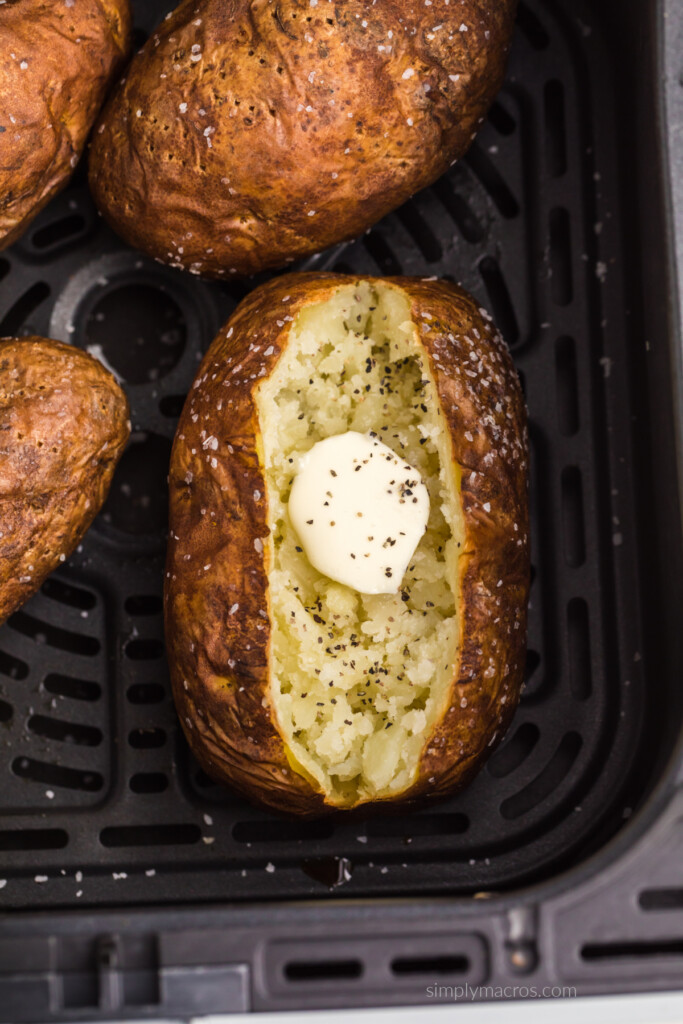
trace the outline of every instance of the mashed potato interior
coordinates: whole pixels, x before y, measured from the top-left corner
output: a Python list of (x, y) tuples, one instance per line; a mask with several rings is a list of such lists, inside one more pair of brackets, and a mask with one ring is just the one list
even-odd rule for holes
[[(459, 481), (434, 382), (410, 314), (408, 298), (396, 288), (361, 283), (340, 287), (330, 300), (305, 308), (292, 324), (288, 344), (275, 369), (256, 394), (265, 463), (270, 535), (266, 551), (270, 587), (272, 700), (279, 727), (288, 746), (293, 767), (321, 785), (330, 800), (342, 807), (399, 793), (413, 782), (422, 750), (436, 720), (443, 714), (453, 673), (458, 635), (455, 583), (463, 529), (459, 499)], [(427, 529), (412, 559), (398, 594), (366, 595), (319, 574), (307, 560), (288, 518), (287, 505), (297, 458), (321, 439), (347, 431), (373, 432), (418, 471), (429, 490), (431, 511)]]

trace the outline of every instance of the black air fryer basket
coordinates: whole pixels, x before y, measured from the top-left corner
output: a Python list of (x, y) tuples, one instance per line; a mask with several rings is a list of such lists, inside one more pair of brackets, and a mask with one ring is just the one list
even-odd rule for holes
[[(169, 689), (161, 615), (169, 453), (178, 415), (202, 354), (249, 284), (208, 284), (148, 260), (119, 241), (96, 214), (82, 169), (0, 261), (0, 335), (43, 334), (89, 348), (122, 375), (131, 402), (133, 433), (106, 506), (75, 554), (0, 631), (0, 1019), (10, 1022), (194, 1015), (237, 1010), (431, 1003), (430, 985), (478, 987), (481, 999), (504, 987), (566, 986), (580, 993), (674, 989), (683, 985), (683, 543), (680, 524), (681, 348), (676, 266), (683, 268), (683, 6), (676, 0), (522, 0), (507, 81), (467, 156), (439, 181), (358, 240), (307, 261), (305, 267), (363, 274), (439, 275), (460, 282), (492, 311), (513, 352), (529, 404), (532, 454), (533, 576), (526, 689), (508, 736), (468, 791), (443, 803), (395, 817), (292, 821), (267, 814), (211, 782), (191, 759), (176, 720)], [(167, 0), (136, 0), (138, 43), (171, 6)]]

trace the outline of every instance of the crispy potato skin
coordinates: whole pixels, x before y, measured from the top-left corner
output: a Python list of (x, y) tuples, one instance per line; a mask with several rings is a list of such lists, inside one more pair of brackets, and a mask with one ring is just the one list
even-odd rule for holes
[(245, 275), (298, 258), (357, 235), (443, 173), (466, 149), (501, 84), (517, 0), (435, 0), (426, 8), (423, 0), (337, 0), (311, 5), (308, 0), (185, 0), (150, 38), (105, 108), (93, 138), (90, 162), (90, 187), (103, 215), (129, 243), (167, 262), (206, 276)]
[[(268, 676), (270, 625), (266, 563), (261, 540), (268, 532), (258, 418), (253, 393), (256, 383), (272, 372), (286, 343), (290, 322), (305, 305), (326, 301), (339, 286), (356, 280), (339, 275), (300, 274), (281, 277), (254, 291), (242, 302), (208, 351), (183, 411), (172, 453), (170, 475), (170, 532), (165, 599), (166, 633), (175, 701), (185, 733), (196, 757), (208, 773), (272, 809), (309, 816), (332, 810), (313, 783), (291, 770), (270, 702)], [(423, 750), (416, 782), (400, 796), (401, 802), (449, 793), (467, 783), (502, 736), (515, 709), (523, 679), (529, 573), (526, 412), (518, 379), (505, 345), (468, 294), (444, 282), (415, 279), (383, 279), (377, 282), (402, 289), (411, 299), (413, 317), (431, 365), (457, 463), (461, 466), (461, 493), (466, 535), (465, 554), (460, 560), (460, 647), (451, 690), (444, 712)], [(477, 338), (480, 362), (472, 362), (466, 338)], [(203, 448), (204, 439), (217, 437), (218, 451)], [(507, 701), (501, 699), (504, 682), (509, 682)]]
[(71, 176), (107, 88), (129, 50), (131, 18), (129, 0), (77, 0), (69, 5), (63, 0), (5, 0), (0, 16), (0, 250), (15, 241), (34, 217)]
[(69, 345), (42, 338), (0, 339), (0, 623), (6, 619), (38, 589), (48, 574), (75, 549), (105, 500), (115, 467), (129, 436), (129, 409), (125, 395), (111, 374), (91, 356)]

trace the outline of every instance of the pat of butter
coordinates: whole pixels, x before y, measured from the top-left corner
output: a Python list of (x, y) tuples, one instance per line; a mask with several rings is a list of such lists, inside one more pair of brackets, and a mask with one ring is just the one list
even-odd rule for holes
[(429, 513), (429, 495), (419, 473), (375, 436), (350, 431), (318, 441), (300, 460), (289, 499), (289, 517), (309, 560), (319, 572), (362, 593), (371, 594), (396, 593), (417, 546), (426, 529)]

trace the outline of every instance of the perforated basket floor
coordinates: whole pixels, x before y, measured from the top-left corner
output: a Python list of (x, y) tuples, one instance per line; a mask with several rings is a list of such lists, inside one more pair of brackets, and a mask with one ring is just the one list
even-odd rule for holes
[[(648, 706), (643, 688), (632, 496), (628, 479), (629, 396), (623, 361), (617, 360), (624, 302), (619, 267), (620, 241), (609, 197), (614, 195), (614, 141), (601, 43), (591, 32), (589, 10), (577, 18), (578, 3), (523, 2), (507, 82), (469, 154), (441, 180), (358, 240), (306, 264), (361, 274), (441, 275), (460, 282), (491, 309), (514, 353), (530, 408), (532, 453), (533, 578), (526, 690), (507, 738), (469, 789), (454, 799), (411, 814), (302, 823), (265, 814), (207, 780), (191, 760), (175, 720), (165, 661), (161, 609), (168, 455), (177, 417), (203, 351), (248, 285), (214, 286), (163, 268), (123, 246), (97, 217), (80, 169), (73, 184), (45, 210), (18, 245), (0, 256), (0, 335), (40, 333), (71, 341), (103, 356), (126, 379), (135, 433), (116, 475), (108, 504), (74, 556), (0, 632), (0, 901), (7, 906), (117, 905), (177, 901), (493, 891), (547, 875), (599, 845), (619, 827), (637, 801), (651, 753), (646, 743)], [(138, 1), (140, 40), (166, 10), (164, 3)], [(601, 82), (601, 103), (590, 93)]]

